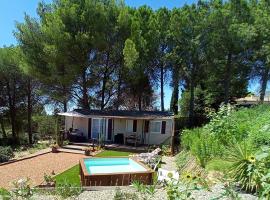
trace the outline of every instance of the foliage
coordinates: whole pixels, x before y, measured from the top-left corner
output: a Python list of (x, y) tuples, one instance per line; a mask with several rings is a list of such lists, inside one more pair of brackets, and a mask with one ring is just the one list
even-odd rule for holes
[(187, 130), (183, 131), (182, 143), (184, 148), (191, 151), (192, 153), (197, 159), (202, 167), (205, 167), (208, 161), (210, 161), (214, 156), (218, 156), (222, 150), (222, 146), (220, 146), (216, 138), (211, 136), (211, 135), (206, 134), (205, 130), (200, 128), (196, 128), (198, 129), (191, 130)]
[(232, 163), (226, 160), (219, 158), (215, 158), (211, 160), (207, 163), (206, 168), (206, 169), (209, 173), (209, 171), (219, 171), (225, 174), (228, 172), (231, 167)]
[(139, 181), (133, 181), (132, 184), (133, 187), (140, 193), (143, 200), (145, 200), (153, 198), (154, 195), (156, 191), (156, 187), (157, 183), (155, 183), (152, 185), (146, 185)]
[(30, 179), (28, 178), (26, 179), (20, 179), (17, 181), (13, 182), (14, 186), (14, 190), (12, 190), (11, 195), (14, 196), (15, 196), (15, 198), (29, 199), (33, 194), (33, 191), (31, 187), (30, 186)]
[(82, 192), (82, 188), (79, 186), (74, 185), (70, 183), (66, 180), (64, 182), (57, 184), (56, 191), (56, 193), (62, 197), (64, 199), (69, 198), (67, 197), (72, 197), (77, 196)]
[(200, 175), (191, 174), (187, 172), (182, 174), (184, 175), (182, 176), (180, 181), (169, 181), (165, 183), (165, 187), (167, 194), (167, 196), (168, 200), (179, 200), (194, 199), (191, 195), (192, 191), (197, 190), (204, 189), (208, 187), (206, 183), (203, 178), (200, 177)]
[(121, 191), (118, 187), (115, 192), (114, 197), (113, 199), (116, 200), (138, 200), (138, 196), (134, 193), (130, 193)]
[(4, 200), (9, 200), (11, 197), (11, 195), (9, 191), (3, 188), (0, 188), (0, 198), (2, 198)]
[(171, 153), (170, 146), (168, 145), (162, 145), (161, 148), (162, 155), (169, 156), (167, 155), (171, 155)]
[(36, 129), (35, 131), (39, 133), (39, 137), (41, 138), (45, 138), (52, 137), (54, 135), (55, 131), (55, 124), (56, 122), (54, 117), (53, 116), (45, 115), (37, 115), (33, 116), (33, 122), (35, 125)]
[(8, 147), (4, 147), (0, 146), (0, 163), (2, 162), (6, 162), (13, 157), (14, 157), (13, 151), (11, 147), (7, 146)]
[(228, 160), (232, 162), (232, 167), (230, 172), (235, 182), (239, 183), (244, 190), (252, 192), (257, 192), (261, 194), (261, 195), (265, 195), (265, 192), (269, 189), (267, 189), (270, 182), (269, 176), (270, 156), (270, 151), (269, 147), (262, 147), (262, 149), (255, 154), (252, 154), (252, 151), (248, 148), (245, 143), (241, 145), (240, 144), (236, 144), (228, 150)]
[(260, 105), (249, 109), (245, 108), (238, 109), (237, 111), (229, 105), (230, 106), (222, 106), (218, 112), (214, 112), (210, 110), (209, 115), (210, 119), (210, 123), (201, 128), (197, 128), (183, 131), (181, 139), (183, 148), (190, 151), (198, 160), (201, 165), (205, 167), (209, 161), (215, 158), (222, 158), (226, 157), (226, 149), (236, 142), (241, 143), (244, 141), (247, 143), (249, 149), (258, 149), (262, 145), (269, 145), (268, 122), (270, 119), (269, 115), (270, 107), (269, 105)]
[(52, 175), (47, 175), (45, 172), (43, 177), (44, 177), (45, 184), (48, 185), (52, 185), (56, 182), (55, 181)]

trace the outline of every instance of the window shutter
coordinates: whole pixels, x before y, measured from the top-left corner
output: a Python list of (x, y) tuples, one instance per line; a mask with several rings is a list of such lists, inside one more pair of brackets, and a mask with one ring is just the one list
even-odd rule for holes
[(108, 119), (108, 140), (111, 140), (112, 138), (112, 119)]
[(166, 128), (166, 121), (162, 121), (162, 123), (161, 134), (165, 134)]
[(90, 117), (88, 120), (88, 139), (91, 139), (91, 132), (92, 128), (91, 119)]
[(148, 120), (146, 121), (145, 122), (144, 132), (147, 133), (149, 132), (149, 121)]
[(133, 120), (133, 132), (137, 132), (137, 120)]

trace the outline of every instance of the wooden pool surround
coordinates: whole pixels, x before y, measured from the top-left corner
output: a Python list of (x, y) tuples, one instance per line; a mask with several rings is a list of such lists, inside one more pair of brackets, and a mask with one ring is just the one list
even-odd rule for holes
[(128, 157), (101, 157), (103, 158), (98, 157), (99, 159), (108, 158), (127, 158), (131, 159), (140, 165), (144, 167), (147, 171), (130, 172), (114, 173), (103, 173), (90, 175), (87, 170), (85, 165), (84, 162), (85, 159), (92, 159), (90, 158), (84, 158), (79, 161), (80, 171), (81, 182), (82, 186), (124, 186), (129, 185), (134, 181), (136, 180), (148, 185), (150, 185), (153, 183), (153, 179), (154, 171), (150, 168), (142, 163), (137, 161), (132, 158)]

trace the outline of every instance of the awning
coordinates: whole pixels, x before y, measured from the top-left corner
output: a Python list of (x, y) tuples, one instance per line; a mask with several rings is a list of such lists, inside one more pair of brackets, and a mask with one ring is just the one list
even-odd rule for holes
[(85, 115), (82, 114), (74, 111), (69, 111), (71, 112), (63, 112), (57, 114), (61, 116), (78, 117), (85, 118), (91, 118), (89, 116)]

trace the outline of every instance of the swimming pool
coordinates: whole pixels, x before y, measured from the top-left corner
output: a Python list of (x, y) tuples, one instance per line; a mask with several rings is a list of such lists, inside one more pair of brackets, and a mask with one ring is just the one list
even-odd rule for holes
[(93, 174), (111, 173), (130, 172), (143, 172), (147, 171), (147, 169), (138, 163), (133, 160), (129, 158), (93, 158), (91, 159), (85, 159), (84, 162), (85, 165), (87, 170), (90, 175)]
[(127, 185), (131, 184), (133, 180), (138, 180), (147, 184), (152, 184), (153, 170), (149, 168), (145, 165), (131, 158), (127, 157), (113, 157), (99, 158), (95, 158), (87, 158), (80, 160), (80, 169), (81, 181), (83, 186), (102, 186)]

